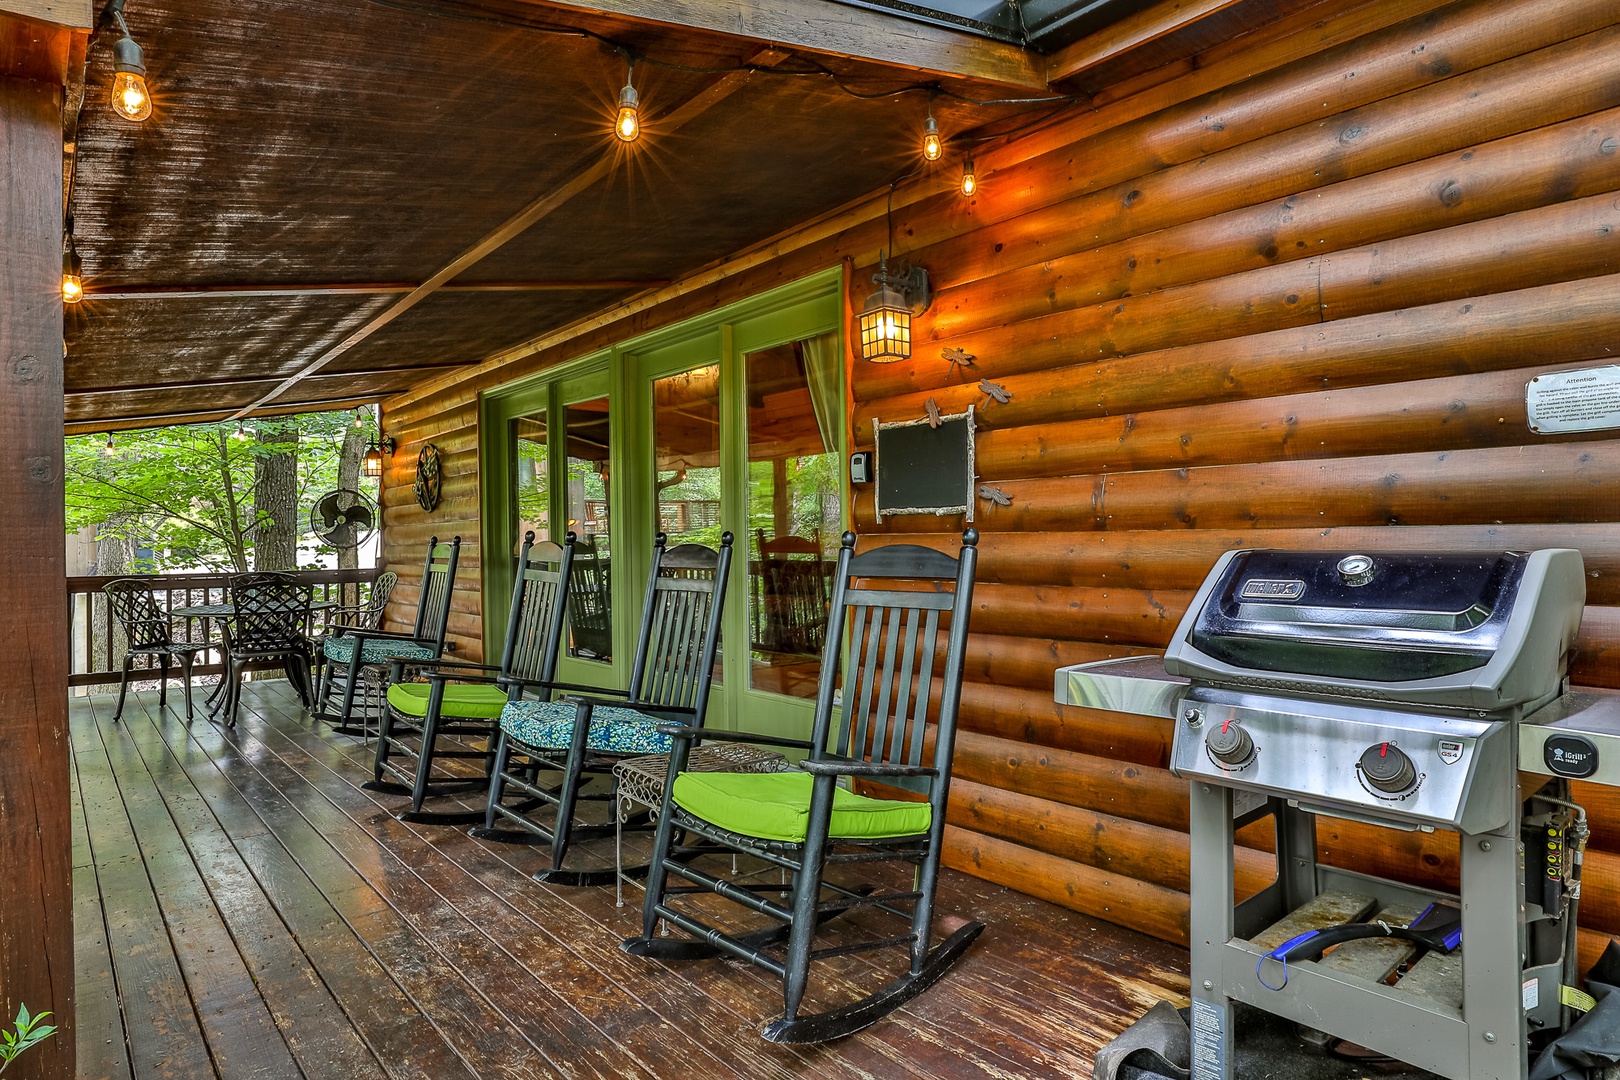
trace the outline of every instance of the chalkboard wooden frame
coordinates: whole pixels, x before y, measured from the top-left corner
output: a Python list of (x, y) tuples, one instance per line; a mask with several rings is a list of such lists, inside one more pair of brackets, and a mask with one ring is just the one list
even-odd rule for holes
[(936, 428), (927, 418), (886, 424), (874, 419), (874, 442), (876, 453), (875, 509), (879, 517), (907, 514), (964, 514), (966, 522), (974, 521), (975, 443), (974, 406), (970, 405), (964, 413), (942, 416)]

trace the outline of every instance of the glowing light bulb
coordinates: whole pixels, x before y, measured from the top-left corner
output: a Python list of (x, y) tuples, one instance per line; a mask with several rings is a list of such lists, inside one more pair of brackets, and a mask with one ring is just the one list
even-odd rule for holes
[(103, 455), (110, 458), (116, 456), (117, 452), (114, 442), (112, 433), (109, 432), (103, 452)]
[(977, 193), (977, 183), (974, 163), (970, 157), (965, 162), (960, 184), (960, 190), (963, 196), (971, 198)]
[(633, 143), (639, 138), (641, 131), (639, 116), (639, 96), (632, 83), (633, 62), (627, 74), (627, 81), (620, 93), (614, 131), (617, 138), (624, 143)]
[(81, 301), (83, 297), (82, 281), (76, 273), (65, 272), (62, 281), (62, 296), (64, 303), (75, 304)]
[(364, 422), (360, 408), (356, 407), (354, 411), (354, 416), (353, 427), (357, 429), (363, 428)]
[(925, 159), (929, 161), (938, 161), (943, 154), (943, 145), (936, 122), (930, 115), (926, 122), (922, 148)]
[(242, 442), (248, 438), (244, 423), (239, 421), (238, 427), (231, 437)]
[(126, 32), (126, 36), (114, 43), (114, 77), (111, 93), (111, 106), (114, 112), (125, 119), (134, 122), (144, 121), (152, 115), (152, 100), (144, 77), (145, 71), (142, 49)]

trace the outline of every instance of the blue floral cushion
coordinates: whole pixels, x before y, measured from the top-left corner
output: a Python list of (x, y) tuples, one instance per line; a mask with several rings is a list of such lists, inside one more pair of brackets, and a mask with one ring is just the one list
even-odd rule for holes
[[(396, 660), (435, 660), (438, 655), (432, 648), (410, 641), (394, 639), (367, 639), (364, 643), (361, 658), (362, 664), (386, 664)], [(323, 651), (326, 658), (333, 663), (347, 665), (353, 660), (355, 638), (347, 635), (326, 638), (323, 644)]]
[[(607, 753), (634, 755), (669, 753), (673, 739), (655, 730), (663, 721), (631, 709), (598, 704), (594, 706), (587, 740), (587, 749)], [(548, 702), (526, 700), (508, 703), (502, 711), (500, 723), (503, 731), (519, 742), (538, 749), (566, 750), (570, 744), (578, 713), (576, 705), (564, 701)]]

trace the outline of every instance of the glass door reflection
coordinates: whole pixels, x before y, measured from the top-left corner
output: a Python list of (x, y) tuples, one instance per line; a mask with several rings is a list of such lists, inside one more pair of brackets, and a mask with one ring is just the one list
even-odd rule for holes
[(609, 525), (610, 475), (610, 443), (609, 398), (601, 397), (563, 405), (565, 476), (564, 502), (568, 529), (577, 535), (569, 595), (569, 657), (611, 663), (613, 652), (611, 584), (611, 531)]
[(745, 358), (747, 394), (748, 589), (750, 642), (750, 687), (802, 699), (815, 697), (834, 567), (842, 526), (840, 433), (842, 399), (838, 387), (841, 362), (835, 334), (749, 353)]
[(540, 411), (511, 420), (512, 440), (515, 460), (512, 472), (513, 502), (515, 517), (512, 546), (514, 554), (520, 549), (525, 533), (532, 530), (538, 540), (549, 540), (550, 497), (548, 427), (545, 411)]
[[(666, 534), (669, 547), (682, 543), (698, 543), (718, 550), (723, 529), (721, 518), (722, 473), (721, 462), (719, 364), (710, 364), (653, 380), (653, 433), (656, 511), (659, 531)], [(716, 654), (715, 681), (720, 683), (723, 655)]]

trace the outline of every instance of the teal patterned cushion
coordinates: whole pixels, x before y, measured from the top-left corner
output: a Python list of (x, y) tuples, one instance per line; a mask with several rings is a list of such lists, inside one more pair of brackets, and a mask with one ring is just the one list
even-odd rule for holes
[[(587, 738), (587, 749), (607, 753), (633, 755), (669, 753), (673, 739), (655, 730), (662, 721), (632, 709), (596, 704)], [(578, 711), (576, 705), (566, 702), (524, 701), (508, 702), (501, 715), (501, 728), (518, 742), (539, 749), (566, 750), (570, 745)]]
[[(431, 648), (411, 641), (392, 639), (366, 639), (361, 656), (361, 664), (386, 664), (396, 660), (435, 660), (439, 654)], [(328, 637), (323, 644), (323, 652), (328, 660), (337, 664), (350, 664), (353, 658), (355, 638), (351, 636)]]

